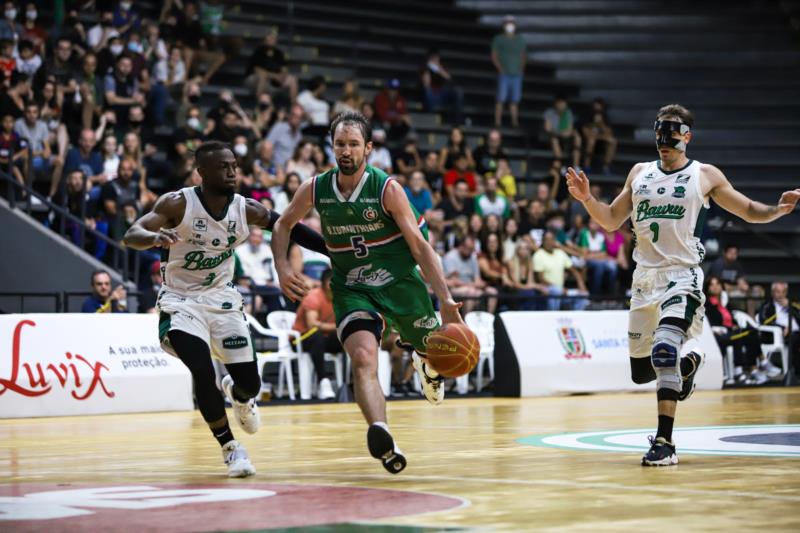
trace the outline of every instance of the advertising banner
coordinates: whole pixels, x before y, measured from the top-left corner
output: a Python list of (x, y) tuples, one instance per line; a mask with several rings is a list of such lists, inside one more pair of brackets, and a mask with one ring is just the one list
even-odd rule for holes
[(157, 338), (157, 316), (153, 314), (14, 314), (0, 316), (0, 418), (55, 416), (181, 410), (193, 410), (191, 375), (187, 368), (177, 359), (162, 351)]

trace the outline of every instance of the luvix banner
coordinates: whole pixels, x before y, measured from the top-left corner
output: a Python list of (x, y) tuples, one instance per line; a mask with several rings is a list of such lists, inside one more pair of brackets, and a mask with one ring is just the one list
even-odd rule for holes
[(182, 362), (162, 351), (157, 338), (157, 316), (152, 314), (19, 314), (15, 315), (0, 315), (0, 418), (185, 410), (193, 409), (191, 375)]

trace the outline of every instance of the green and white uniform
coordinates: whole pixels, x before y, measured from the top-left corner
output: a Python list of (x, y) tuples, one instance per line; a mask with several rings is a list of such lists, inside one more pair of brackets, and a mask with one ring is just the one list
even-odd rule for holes
[(199, 187), (189, 187), (179, 190), (187, 202), (183, 218), (175, 228), (180, 240), (163, 252), (161, 265), (163, 284), (157, 300), (159, 314), (159, 337), (166, 352), (176, 355), (166, 334), (171, 330), (180, 330), (203, 339), (209, 345), (212, 356), (227, 364), (254, 361), (254, 353), (248, 324), (243, 313), (243, 298), (233, 285), (235, 257), (234, 249), (248, 238), (249, 232), (246, 216), (245, 198), (235, 193), (219, 219), (213, 217), (206, 207)]
[[(313, 178), (312, 186), (314, 206), (320, 214), (323, 238), (330, 253), (333, 273), (332, 282), (334, 312), (340, 337), (344, 327), (353, 319), (369, 317), (381, 320), (397, 329), (404, 341), (413, 345), (418, 352), (424, 353), (424, 337), (439, 326), (427, 289), (416, 268), (417, 264), (397, 224), (384, 208), (384, 195), (391, 178), (377, 168), (368, 166), (349, 198), (342, 196), (337, 183), (338, 169), (333, 169)], [(409, 204), (423, 234), (427, 239), (427, 227), (423, 217)]]
[(687, 338), (698, 337), (702, 330), (704, 296), (703, 291), (703, 272), (699, 265), (703, 259), (705, 252), (699, 238), (709, 206), (701, 191), (699, 162), (691, 160), (683, 168), (667, 172), (662, 171), (658, 161), (647, 163), (631, 182), (633, 210), (631, 217), (636, 245), (632, 256), (638, 265), (633, 275), (631, 304), (629, 315), (629, 352), (632, 357), (650, 357), (654, 332), (660, 320), (665, 317), (675, 317), (687, 320), (691, 324)]

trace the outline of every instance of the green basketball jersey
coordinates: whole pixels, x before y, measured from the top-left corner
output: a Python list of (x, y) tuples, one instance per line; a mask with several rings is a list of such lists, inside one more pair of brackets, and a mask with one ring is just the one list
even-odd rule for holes
[[(341, 194), (337, 183), (338, 169), (334, 168), (314, 178), (313, 187), (314, 206), (320, 215), (323, 236), (330, 254), (333, 272), (332, 285), (369, 291), (376, 291), (404, 278), (416, 267), (416, 262), (397, 224), (383, 207), (383, 195), (390, 179), (385, 172), (367, 165), (365, 172), (348, 200)], [(426, 239), (427, 227), (423, 217), (409, 204)]]

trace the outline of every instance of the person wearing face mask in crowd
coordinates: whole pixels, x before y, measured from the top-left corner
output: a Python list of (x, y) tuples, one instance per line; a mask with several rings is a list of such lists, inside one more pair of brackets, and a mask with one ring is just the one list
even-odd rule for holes
[(6, 1), (4, 4), (4, 18), (0, 22), (0, 40), (8, 40), (14, 42), (18, 41), (24, 30), (21, 24), (16, 21), (18, 13), (15, 2), (11, 1)]
[(28, 2), (25, 6), (25, 16), (23, 24), (23, 28), (20, 36), (22, 40), (29, 40), (33, 45), (34, 54), (43, 55), (45, 51), (44, 47), (48, 37), (48, 33), (41, 25), (37, 24), (38, 13), (35, 2)]
[(87, 33), (87, 44), (94, 52), (98, 52), (109, 45), (112, 38), (120, 36), (120, 32), (113, 26), (113, 11), (101, 11), (99, 15), (97, 24), (91, 27)]
[(113, 13), (113, 25), (119, 32), (123, 36), (127, 36), (128, 32), (132, 30), (139, 30), (141, 23), (141, 16), (135, 11), (132, 0), (124, 0), (119, 2)]
[(509, 15), (504, 18), (503, 33), (495, 36), (491, 46), (491, 59), (498, 73), (496, 103), (495, 108), (495, 126), (501, 126), (502, 120), (503, 104), (508, 103), (512, 126), (519, 127), (518, 105), (522, 95), (522, 84), (526, 61), (526, 44), (524, 38), (516, 33), (515, 17)]

